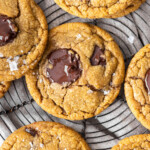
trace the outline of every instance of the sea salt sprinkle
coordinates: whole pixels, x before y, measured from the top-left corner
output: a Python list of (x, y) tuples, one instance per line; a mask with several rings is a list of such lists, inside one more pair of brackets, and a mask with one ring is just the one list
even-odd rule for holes
[(31, 142), (29, 142), (31, 148), (29, 149), (32, 150), (33, 150), (33, 143)]
[(10, 71), (14, 71), (18, 70), (18, 64), (19, 56), (17, 56), (13, 58), (15, 59), (11, 60), (11, 58), (7, 59), (8, 64), (9, 62)]
[(26, 60), (23, 60), (23, 64), (26, 64)]
[(40, 147), (43, 148), (45, 146), (41, 143), (40, 142)]
[(69, 66), (65, 65), (64, 72), (65, 72), (67, 76), (69, 76), (68, 71), (68, 67)]
[(39, 82), (40, 81), (41, 84), (43, 81), (44, 80), (40, 78)]
[(87, 92), (88, 94), (92, 94), (94, 92), (92, 90), (88, 90)]
[(37, 73), (33, 72), (31, 73), (34, 75)]
[(110, 92), (110, 90), (103, 90), (104, 95), (108, 95)]
[(82, 37), (81, 34), (77, 34), (76, 37), (76, 39), (80, 39)]
[(3, 56), (2, 52), (1, 54), (0, 52), (0, 58), (4, 57)]
[(135, 39), (134, 36), (130, 36), (129, 35), (128, 40), (131, 44), (133, 44)]

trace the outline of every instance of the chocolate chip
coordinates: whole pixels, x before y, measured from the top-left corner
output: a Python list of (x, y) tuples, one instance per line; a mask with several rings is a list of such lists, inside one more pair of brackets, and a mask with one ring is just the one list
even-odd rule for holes
[(48, 67), (46, 71), (47, 71), (47, 77), (49, 78), (50, 82), (55, 82), (63, 85), (65, 84), (69, 85), (74, 82), (81, 76), (82, 70), (80, 67), (81, 64), (79, 56), (75, 51), (67, 49), (59, 49), (54, 51), (47, 57), (50, 65), (48, 65), (53, 67)]
[(26, 128), (25, 131), (30, 134), (34, 137), (39, 133), (34, 129), (32, 128)]
[(146, 74), (145, 79), (145, 85), (148, 91), (148, 94), (150, 94), (150, 69), (149, 69)]
[(103, 51), (100, 47), (96, 46), (95, 46), (93, 54), (90, 60), (91, 61), (91, 65), (95, 66), (100, 65), (105, 66), (106, 65), (106, 61), (104, 53), (104, 49)]
[(3, 46), (10, 42), (12, 42), (17, 35), (17, 28), (15, 24), (12, 19), (6, 16), (2, 15), (0, 17), (0, 46)]

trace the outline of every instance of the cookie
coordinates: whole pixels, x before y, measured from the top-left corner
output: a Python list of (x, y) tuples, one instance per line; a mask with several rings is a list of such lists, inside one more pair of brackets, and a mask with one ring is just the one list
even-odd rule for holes
[(9, 88), (11, 83), (12, 82), (0, 82), (0, 98), (2, 98)]
[(111, 150), (149, 150), (150, 148), (150, 134), (145, 134), (141, 135), (135, 135), (124, 139), (119, 142), (118, 145), (114, 146)]
[(114, 41), (112, 37), (105, 31), (96, 26), (90, 25), (83, 23), (69, 23), (57, 27), (50, 30), (49, 35), (49, 41), (43, 57), (38, 67), (34, 70), (32, 70), (26, 74), (26, 78), (27, 86), (34, 100), (46, 111), (54, 116), (70, 120), (80, 120), (89, 118), (97, 115), (109, 106), (115, 99), (118, 95), (124, 78), (124, 72), (125, 68), (122, 54), (118, 46)]
[(83, 18), (88, 18), (92, 19), (97, 18), (115, 18), (124, 16), (138, 9), (143, 2), (145, 2), (145, 0), (55, 0), (56, 3), (63, 9), (73, 15)]
[(42, 11), (33, 0), (7, 0), (7, 2), (3, 0), (0, 0), (0, 7), (1, 5), (0, 12), (0, 82), (5, 81), (10, 81), (22, 77), (29, 69), (33, 69), (40, 59), (41, 58), (45, 48), (47, 42), (48, 34), (48, 28), (47, 24), (46, 19)]
[(52, 122), (37, 122), (23, 127), (19, 129), (13, 133), (5, 140), (0, 149), (3, 150), (11, 150), (12, 148), (16, 150), (40, 150), (44, 149), (42, 150), (90, 150), (89, 146), (86, 143), (82, 137), (76, 132), (70, 128), (67, 127), (61, 124)]
[(148, 45), (147, 45), (138, 52), (131, 61), (127, 70), (127, 72), (125, 82), (125, 94), (127, 102), (132, 112), (135, 116), (142, 124), (144, 126), (149, 129), (150, 129), (150, 44)]

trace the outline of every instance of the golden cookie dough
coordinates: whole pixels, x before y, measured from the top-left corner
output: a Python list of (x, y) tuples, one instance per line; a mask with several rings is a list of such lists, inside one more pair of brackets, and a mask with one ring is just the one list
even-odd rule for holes
[(29, 69), (33, 69), (38, 62), (42, 56), (43, 53), (46, 46), (48, 35), (48, 28), (46, 19), (41, 9), (34, 1), (35, 0), (0, 0), (0, 82), (3, 81), (10, 81), (22, 77)]
[(10, 86), (11, 82), (0, 82), (0, 97), (1, 99), (8, 90)]
[[(44, 110), (53, 115), (57, 117), (66, 119), (71, 120), (80, 120), (89, 118), (97, 115), (104, 110), (115, 100), (119, 93), (122, 83), (124, 79), (124, 73), (125, 69), (123, 57), (121, 52), (118, 46), (114, 41), (112, 37), (105, 31), (96, 26), (90, 25), (83, 23), (69, 23), (53, 28), (49, 33), (49, 42), (41, 62), (38, 67), (34, 70), (32, 70), (26, 74), (26, 78), (27, 86), (33, 98)], [(71, 63), (68, 61), (72, 59), (73, 60)]]
[(141, 123), (144, 126), (149, 129), (150, 129), (150, 97), (149, 86), (150, 80), (147, 78), (150, 77), (148, 74), (150, 67), (150, 44), (148, 45), (147, 45), (138, 52), (131, 61), (129, 67), (128, 66), (125, 82), (125, 94), (127, 102), (131, 110), (135, 116)]
[(145, 2), (145, 0), (55, 0), (56, 3), (63, 9), (73, 15), (83, 18), (92, 18), (90, 19), (99, 18), (115, 18), (124, 16), (138, 9), (143, 2)]
[(37, 122), (23, 127), (19, 129), (10, 135), (4, 142), (0, 148), (0, 150), (46, 150), (90, 150), (89, 146), (86, 143), (82, 137), (76, 132), (70, 128), (67, 127), (61, 124), (52, 122)]
[(149, 150), (150, 148), (150, 134), (145, 134), (141, 135), (135, 135), (124, 139), (119, 142), (118, 145), (114, 146), (111, 150)]

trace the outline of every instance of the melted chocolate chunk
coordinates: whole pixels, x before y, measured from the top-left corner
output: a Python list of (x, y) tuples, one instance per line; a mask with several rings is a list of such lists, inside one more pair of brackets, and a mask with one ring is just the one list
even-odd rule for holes
[(106, 65), (106, 61), (104, 53), (104, 49), (103, 51), (100, 47), (96, 46), (95, 46), (93, 55), (92, 56), (90, 60), (91, 61), (91, 65), (95, 66), (100, 65), (105, 66)]
[(148, 91), (148, 94), (150, 94), (150, 69), (149, 69), (146, 74), (145, 79), (145, 84)]
[(12, 42), (17, 35), (17, 28), (15, 24), (12, 19), (6, 16), (2, 15), (0, 17), (0, 46), (3, 46), (10, 42)]
[(39, 133), (34, 129), (32, 128), (26, 128), (25, 131), (30, 134), (34, 137)]
[(63, 49), (58, 49), (51, 53), (48, 57), (49, 64), (53, 65), (52, 66), (52, 68), (50, 68), (48, 67), (46, 71), (47, 71), (47, 77), (49, 78), (50, 82), (55, 82), (61, 84), (65, 84), (69, 85), (77, 80), (81, 75), (82, 71), (80, 67), (80, 61), (79, 57), (76, 52), (72, 51), (73, 50)]

